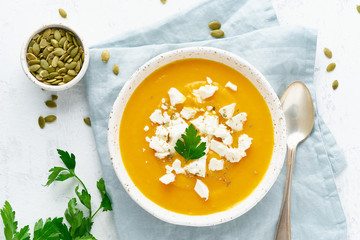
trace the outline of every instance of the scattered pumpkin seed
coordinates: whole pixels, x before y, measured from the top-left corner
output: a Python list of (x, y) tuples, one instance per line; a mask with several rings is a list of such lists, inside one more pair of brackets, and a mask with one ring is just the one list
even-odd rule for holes
[(337, 89), (339, 84), (338, 81), (339, 80), (334, 80), (332, 84), (333, 91), (334, 90), (336, 90)]
[(67, 14), (65, 10), (61, 8), (59, 8), (59, 11), (58, 9), (60, 15), (62, 16), (60, 17), (66, 18), (67, 16)]
[(101, 55), (101, 60), (106, 63), (106, 61), (107, 63), (110, 57), (110, 54), (108, 50), (104, 50)]
[(324, 53), (326, 57), (330, 59), (331, 57), (332, 59), (332, 53), (330, 49), (326, 48), (324, 48)]
[(40, 116), (38, 119), (38, 123), (40, 128), (43, 129), (45, 126), (45, 121), (44, 117)]
[(49, 115), (44, 118), (44, 119), (46, 123), (50, 123), (56, 120), (58, 118), (54, 115)]
[(215, 30), (222, 28), (221, 27), (221, 23), (217, 21), (212, 21), (214, 22), (210, 22), (208, 26), (209, 26), (210, 29)]
[(360, 5), (357, 5), (357, 10), (360, 15)]
[(113, 69), (114, 74), (117, 75), (119, 74), (119, 66), (116, 64), (114, 64)]
[[(46, 106), (50, 108), (55, 108), (57, 106), (56, 102), (55, 102), (51, 100), (46, 100), (48, 101), (45, 101)], [(49, 80), (51, 81), (47, 81), (48, 83), (53, 80)]]
[(213, 30), (210, 32), (211, 36), (215, 37), (216, 38), (220, 38), (224, 37), (225, 34), (224, 31), (223, 31), (219, 29), (215, 30)]
[(330, 72), (334, 70), (336, 66), (336, 64), (335, 63), (331, 63), (327, 66), (326, 71), (329, 72)]
[(167, 0), (160, 0), (161, 2), (161, 3), (165, 4)]
[(54, 101), (58, 99), (58, 96), (53, 94), (52, 96), (51, 94), (51, 98), (53, 102)]
[(84, 123), (89, 126), (91, 127), (91, 121), (89, 117), (87, 117), (83, 119)]
[(62, 85), (70, 81), (77, 76), (81, 69), (84, 56), (84, 51), (79, 41), (76, 37), (74, 33), (60, 28), (49, 28), (35, 35), (29, 43), (26, 55), (29, 70), (36, 79), (48, 85)]

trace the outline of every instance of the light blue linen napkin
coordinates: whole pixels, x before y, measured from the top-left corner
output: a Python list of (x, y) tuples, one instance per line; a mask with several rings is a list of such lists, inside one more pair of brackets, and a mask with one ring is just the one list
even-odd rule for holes
[[(129, 35), (122, 35), (90, 48), (91, 58), (90, 63), (85, 79), (91, 119), (98, 152), (102, 164), (104, 176), (113, 204), (115, 221), (120, 239), (230, 239), (243, 239), (252, 240), (273, 239), (280, 210), (284, 190), (286, 167), (284, 167), (277, 181), (261, 202), (244, 215), (230, 222), (211, 227), (188, 227), (169, 224), (155, 218), (140, 207), (127, 195), (113, 170), (107, 148), (107, 124), (111, 108), (122, 86), (137, 68), (156, 55), (167, 51), (190, 46), (207, 46), (220, 48), (234, 53), (246, 59), (263, 73), (277, 93), (279, 97), (289, 84), (295, 81), (303, 81), (309, 88), (315, 101), (313, 73), (317, 37), (315, 31), (295, 26), (279, 26), (270, 0), (229, 0), (215, 1), (209, 0), (193, 9), (179, 14), (151, 28), (142, 29)], [(313, 132), (305, 142), (300, 144), (297, 152), (293, 178), (292, 205), (292, 239), (316, 239), (337, 240), (346, 239), (346, 223), (334, 180), (334, 175), (342, 170), (346, 165), (344, 156), (326, 126), (316, 112), (316, 117)], [(223, 24), (221, 28), (227, 34), (224, 39), (214, 39), (209, 35), (208, 22), (218, 20)], [(101, 62), (100, 54), (105, 49), (109, 49), (111, 57), (108, 63)], [(121, 69), (117, 77), (112, 72), (112, 66), (116, 63)]]

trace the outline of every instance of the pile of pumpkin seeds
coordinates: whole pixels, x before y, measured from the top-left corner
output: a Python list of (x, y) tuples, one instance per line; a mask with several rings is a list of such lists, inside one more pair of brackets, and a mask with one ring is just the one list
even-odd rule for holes
[(74, 79), (81, 70), (85, 55), (82, 47), (75, 35), (70, 31), (58, 28), (49, 28), (35, 35), (30, 42), (27, 51), (26, 56), (29, 70), (34, 77), (41, 82), (48, 85), (62, 85), (67, 83)]
[(210, 31), (210, 35), (216, 38), (220, 38), (224, 37), (225, 33), (220, 29), (221, 27), (221, 23), (218, 21), (212, 21), (214, 22), (210, 22), (208, 26), (209, 26), (209, 28), (213, 30)]
[[(332, 58), (332, 51), (328, 48), (324, 48), (324, 50), (323, 51), (325, 56), (330, 59)], [(327, 72), (330, 72), (334, 70), (336, 66), (336, 63), (333, 62), (329, 64), (326, 69)], [(338, 81), (339, 80), (334, 80), (332, 84), (333, 91), (337, 89), (339, 84)]]

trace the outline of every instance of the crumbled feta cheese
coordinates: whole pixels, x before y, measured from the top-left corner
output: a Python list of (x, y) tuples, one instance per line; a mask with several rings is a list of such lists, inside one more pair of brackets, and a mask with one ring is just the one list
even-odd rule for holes
[(146, 125), (144, 128), (144, 130), (146, 133), (149, 129), (150, 128)]
[(167, 174), (171, 173), (174, 169), (174, 168), (168, 165), (165, 166), (166, 172)]
[(143, 152), (145, 152), (145, 150), (147, 149), (143, 148)]
[(212, 141), (211, 139), (210, 145), (210, 149), (217, 153), (218, 155), (222, 157), (223, 155), (224, 157), (228, 150), (228, 148), (224, 144), (218, 141), (213, 139)]
[(214, 135), (217, 137), (222, 139), (223, 143), (227, 145), (231, 145), (233, 141), (232, 135), (231, 134), (229, 130), (227, 130), (226, 126), (222, 124), (220, 124), (218, 128), (215, 129)]
[(162, 98), (161, 102), (164, 104), (166, 101), (166, 99), (164, 98)]
[(174, 169), (176, 174), (184, 174), (185, 172), (185, 171), (181, 166), (181, 161), (178, 159), (177, 159), (173, 162), (172, 167)]
[(243, 125), (244, 123), (247, 119), (247, 114), (244, 112), (242, 112), (231, 118), (227, 121), (226, 122), (227, 125), (235, 131), (241, 131), (243, 129)]
[(206, 148), (204, 152), (206, 153), (204, 154), (207, 154), (209, 150), (210, 146), (210, 141), (209, 137), (201, 137), (201, 142), (205, 142), (206, 144)]
[(206, 85), (205, 86), (201, 86), (199, 89), (195, 90), (193, 90), (193, 95), (197, 97), (198, 98), (198, 102), (202, 103), (202, 100), (206, 99), (214, 95), (214, 93), (218, 90), (218, 86)]
[(150, 138), (148, 137), (147, 137), (144, 139), (148, 142), (150, 142)]
[(237, 86), (229, 81), (225, 86), (226, 87), (227, 87), (234, 91), (237, 91)]
[(155, 156), (161, 159), (169, 155), (172, 148), (172, 146), (162, 139), (156, 136), (154, 136), (150, 139), (149, 140), (149, 147), (156, 151)]
[(207, 111), (212, 111), (213, 107), (212, 106), (208, 106), (206, 107)]
[(177, 141), (181, 136), (181, 135), (185, 133), (185, 131), (188, 126), (186, 123), (170, 126), (167, 129), (169, 133), (169, 144), (174, 147)]
[(193, 108), (189, 107), (184, 107), (180, 113), (183, 118), (187, 120), (191, 119), (195, 115), (197, 111)]
[(252, 138), (251, 138), (247, 135), (246, 134), (242, 134), (238, 139), (238, 148), (244, 151), (246, 151), (249, 147), (250, 149), (250, 147), (252, 143)]
[(167, 185), (168, 184), (175, 181), (175, 175), (172, 173), (168, 173), (159, 178), (159, 180), (163, 183)]
[(157, 126), (155, 134), (159, 139), (164, 139), (162, 140), (167, 141), (168, 139), (169, 132), (168, 131), (166, 127), (165, 129), (165, 127), (161, 125), (162, 126)]
[(201, 180), (197, 179), (196, 184), (194, 188), (194, 189), (201, 198), (205, 198), (205, 200), (208, 200), (209, 194), (209, 190), (208, 188)]
[(209, 166), (209, 170), (214, 171), (222, 170), (224, 166), (224, 160), (221, 159), (219, 160), (215, 158), (212, 158), (210, 161)]
[(170, 117), (167, 112), (164, 112), (163, 117), (163, 123), (165, 124), (170, 122)]
[(236, 148), (228, 148), (228, 149), (225, 155), (225, 158), (229, 161), (233, 163), (235, 162), (239, 162), (241, 159), (242, 158), (246, 156), (246, 153), (240, 149)]
[(174, 105), (179, 104), (185, 102), (186, 99), (184, 95), (175, 88), (170, 88), (170, 90), (168, 92), (170, 98), (170, 102), (172, 106), (176, 106)]
[(153, 123), (163, 124), (164, 122), (164, 118), (160, 109), (157, 109), (151, 114), (150, 119)]
[(213, 82), (211, 78), (207, 77), (206, 77), (208, 84), (211, 84)]
[(223, 107), (219, 110), (220, 115), (224, 118), (227, 119), (232, 118), (234, 113), (236, 104), (234, 103), (231, 104)]
[(164, 104), (162, 104), (161, 107), (163, 110), (167, 110), (169, 108)]
[(206, 155), (196, 160), (193, 160), (191, 163), (184, 167), (184, 171), (185, 170), (190, 173), (196, 175), (196, 176), (205, 177), (206, 171), (206, 157), (207, 157)]

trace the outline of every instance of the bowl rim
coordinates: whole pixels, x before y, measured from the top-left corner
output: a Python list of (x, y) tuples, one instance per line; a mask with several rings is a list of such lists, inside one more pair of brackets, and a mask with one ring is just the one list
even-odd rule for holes
[[(241, 216), (255, 206), (266, 194), (271, 188), (277, 179), (283, 166), (286, 152), (286, 132), (285, 117), (278, 97), (268, 81), (256, 68), (240, 57), (230, 52), (221, 49), (210, 47), (187, 47), (166, 52), (158, 55), (148, 61), (135, 71), (122, 88), (112, 107), (108, 124), (108, 149), (110, 154), (110, 158), (115, 172), (125, 190), (134, 201), (145, 210), (152, 215), (166, 222), (179, 225), (192, 226), (211, 226), (227, 222)], [(274, 130), (274, 141), (275, 139), (275, 131), (278, 130), (276, 133), (279, 138), (279, 142), (274, 144), (273, 154), (268, 168), (263, 178), (258, 185), (247, 198), (227, 210), (206, 215), (187, 215), (174, 212), (166, 209), (153, 202), (144, 195), (135, 185), (132, 181), (122, 161), (120, 150), (119, 141), (120, 122), (127, 102), (133, 92), (141, 82), (155, 70), (174, 61), (189, 58), (202, 58), (216, 61), (216, 60), (203, 57), (202, 55), (207, 53), (214, 54), (230, 61), (234, 61), (250, 70), (258, 79), (256, 80), (263, 85), (264, 90), (268, 92), (276, 109), (270, 109), (269, 103), (266, 101), (272, 116), (272, 110), (277, 114), (278, 119), (272, 119)], [(192, 57), (184, 57), (170, 61), (159, 66), (154, 70), (149, 72), (134, 88), (132, 86), (140, 76), (152, 66), (160, 63), (173, 56), (178, 56), (186, 53)], [(133, 91), (123, 105), (123, 99), (129, 91)], [(277, 153), (275, 144), (279, 144), (277, 148)], [(277, 158), (273, 159), (276, 153)], [(122, 112), (118, 113), (122, 107)], [(235, 69), (237, 71), (244, 75), (243, 73)], [(229, 66), (229, 64), (221, 63)], [(259, 92), (259, 88), (255, 86)]]
[[(78, 31), (76, 31), (71, 27), (62, 23), (52, 23), (50, 24), (44, 24), (39, 27), (34, 31), (29, 36), (23, 43), (20, 55), (20, 59), (23, 70), (30, 81), (32, 82), (41, 88), (48, 91), (62, 91), (70, 88), (76, 84), (82, 79), (86, 72), (88, 67), (90, 58), (89, 49), (87, 44), (81, 36)], [(64, 29), (70, 31), (75, 34), (75, 35), (80, 42), (83, 48), (85, 56), (83, 64), (78, 74), (74, 79), (67, 83), (62, 85), (48, 85), (41, 82), (34, 77), (29, 71), (27, 62), (26, 57), (27, 49), (30, 42), (35, 35), (48, 28), (59, 28)]]

